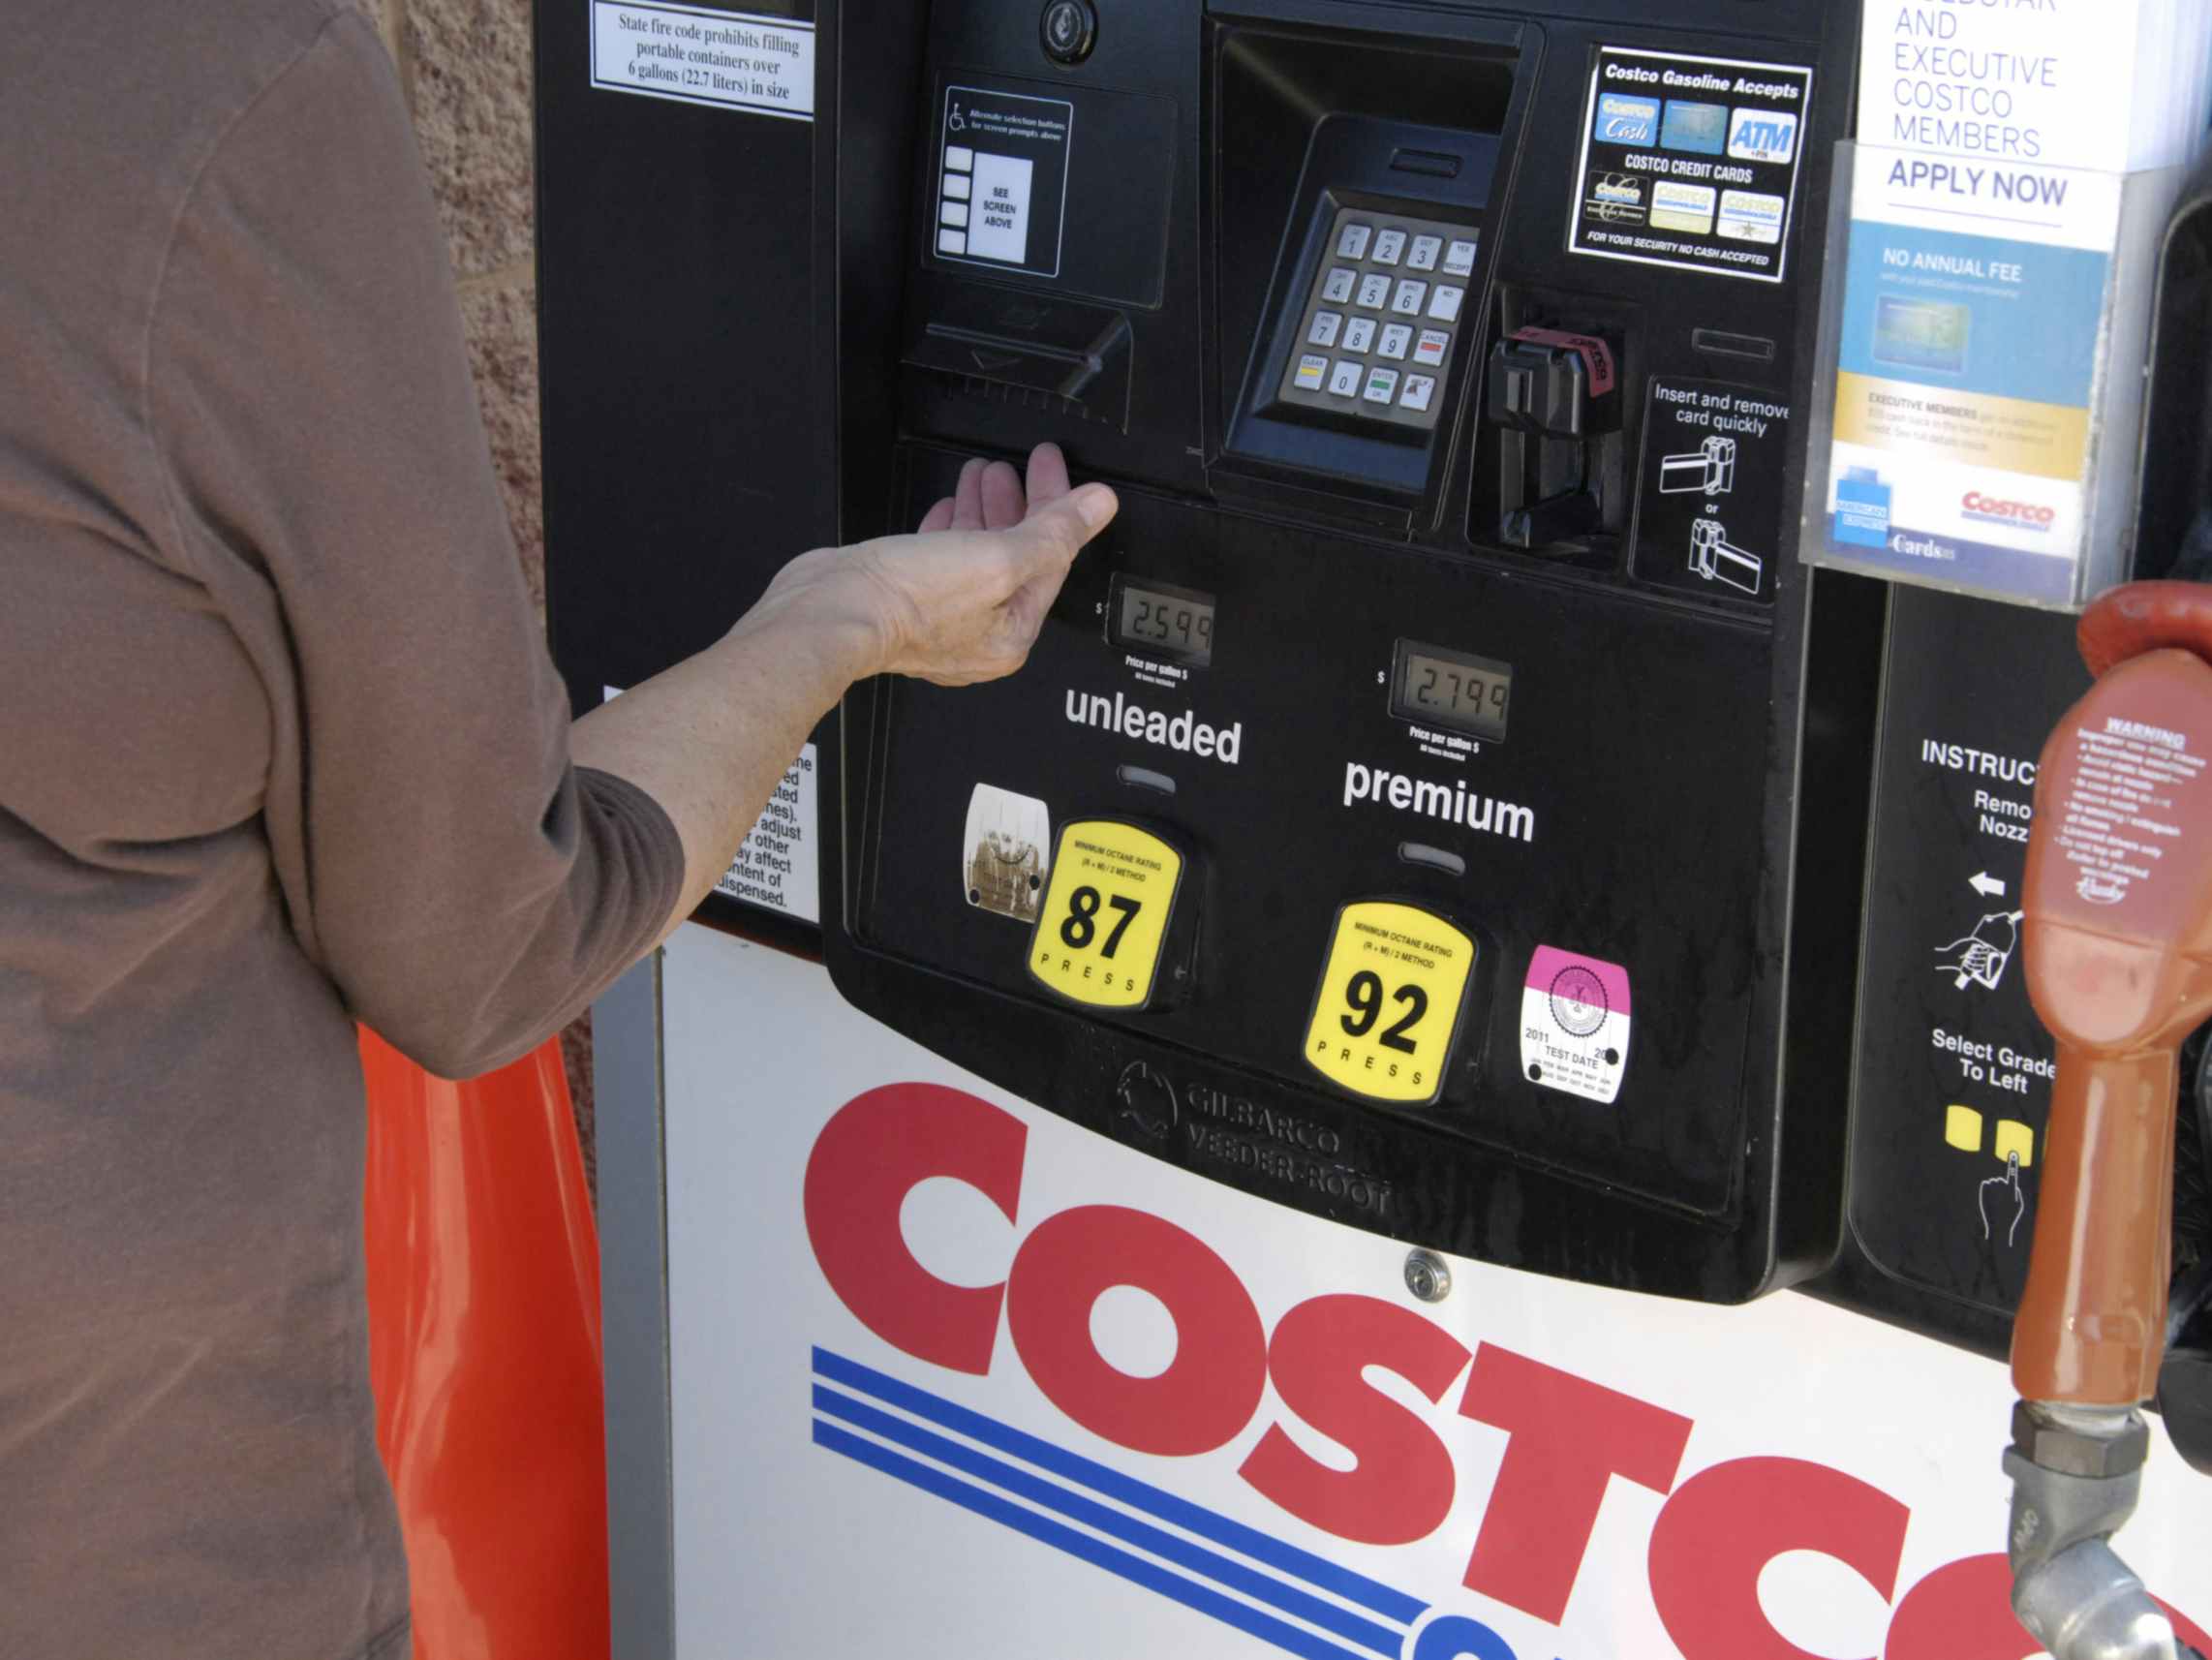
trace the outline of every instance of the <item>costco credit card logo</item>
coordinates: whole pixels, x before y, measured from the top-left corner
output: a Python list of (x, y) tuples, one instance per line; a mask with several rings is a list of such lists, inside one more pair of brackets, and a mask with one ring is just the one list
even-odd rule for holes
[(1662, 105), (1656, 99), (1603, 93), (1598, 98), (1592, 137), (1599, 141), (1626, 145), (1651, 145), (1657, 138)]
[[(1683, 1469), (1693, 1420), (1672, 1408), (1489, 1342), (1470, 1345), (1412, 1306), (1360, 1294), (1318, 1294), (1285, 1309), (1269, 1329), (1234, 1262), (1188, 1229), (1129, 1206), (1080, 1204), (1038, 1217), (1022, 1210), (1029, 1127), (1021, 1118), (960, 1089), (912, 1082), (869, 1090), (841, 1108), (816, 1137), (804, 1181), (805, 1223), (821, 1274), (852, 1317), (908, 1361), (894, 1372), (818, 1345), (812, 1354), (813, 1444), (1020, 1536), (1008, 1553), (1043, 1546), (1306, 1660), (1616, 1660), (1540, 1647), (1519, 1652), (1491, 1624), (1502, 1608), (1557, 1627), (1603, 1523), (1648, 1512), (1638, 1555), (1655, 1609), (1682, 1660), (1804, 1655), (1805, 1613), (1779, 1609), (1791, 1635), (1776, 1626), (1761, 1580), (1779, 1557), (1808, 1552), (1866, 1586), (1889, 1611), (1881, 1660), (2012, 1660), (2025, 1639), (2009, 1607), (2010, 1571), (2000, 1552), (1955, 1559), (1902, 1584), (1909, 1506), (1850, 1472), (1799, 1457), (1740, 1456)], [(965, 1184), (1005, 1217), (1006, 1270), (991, 1284), (955, 1284), (927, 1270), (906, 1245), (901, 1210), (914, 1189), (934, 1180)], [(1120, 1369), (1096, 1346), (1094, 1306), (1122, 1286), (1153, 1297), (1174, 1322), (1173, 1357), (1150, 1376)], [(1419, 1583), (1377, 1569), (1377, 1550), (1429, 1544), (1469, 1478), (1490, 1484), (1467, 1537), (1453, 1544), (1459, 1583)], [(992, 1408), (992, 1379), (1019, 1369), (1066, 1423), (1067, 1438), (1017, 1427)], [(1286, 1538), (1297, 1522), (1356, 1548), (1365, 1571)], [(1442, 1413), (1427, 1418), (1369, 1381), (1384, 1372)], [(1096, 1437), (1123, 1456), (1102, 1460), (1068, 1444)], [(2178, 1632), (2200, 1647), (2212, 1646), (2200, 1628), (2177, 1615)], [(1306, 1449), (1319, 1438), (1346, 1454), (1327, 1462)], [(1217, 1494), (1210, 1504), (1186, 1496), (1201, 1477)], [(1231, 1443), (1250, 1448), (1228, 1469)]]

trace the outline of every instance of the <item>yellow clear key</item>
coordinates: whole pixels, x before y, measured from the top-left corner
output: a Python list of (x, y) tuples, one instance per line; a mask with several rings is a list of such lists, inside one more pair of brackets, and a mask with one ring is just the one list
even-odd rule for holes
[(1182, 855), (1172, 845), (1145, 830), (1115, 820), (1079, 820), (1060, 827), (1041, 913), (1029, 949), (1029, 975), (1055, 994), (1094, 1007), (1140, 1008), (1150, 1000), (1183, 866)]
[(1476, 950), (1475, 942), (1457, 927), (1419, 907), (1394, 902), (1359, 902), (1340, 909), (1305, 1041), (1306, 1062), (1337, 1085), (1373, 1099), (1421, 1105), (1436, 1098), (1452, 1051)]

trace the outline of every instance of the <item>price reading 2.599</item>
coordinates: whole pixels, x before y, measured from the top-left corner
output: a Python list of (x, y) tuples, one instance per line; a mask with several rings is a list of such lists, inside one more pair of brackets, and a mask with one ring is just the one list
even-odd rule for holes
[(1193, 591), (1150, 584), (1142, 585), (1117, 577), (1108, 635), (1116, 645), (1202, 666), (1210, 663), (1214, 645), (1214, 604), (1212, 597)]

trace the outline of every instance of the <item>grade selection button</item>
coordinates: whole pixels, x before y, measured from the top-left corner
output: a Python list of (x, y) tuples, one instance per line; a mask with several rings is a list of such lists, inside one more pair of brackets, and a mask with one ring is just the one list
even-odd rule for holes
[(1150, 1001), (1183, 863), (1179, 850), (1150, 832), (1115, 820), (1079, 820), (1061, 826), (1042, 909), (1029, 950), (1029, 975), (1054, 994), (1093, 1007), (1138, 1008)]
[(1422, 1105), (1436, 1099), (1453, 1049), (1476, 951), (1475, 941), (1455, 926), (1423, 909), (1397, 902), (1369, 901), (1347, 905), (1338, 912), (1303, 1049), (1308, 1064), (1341, 1088), (1368, 1098)]

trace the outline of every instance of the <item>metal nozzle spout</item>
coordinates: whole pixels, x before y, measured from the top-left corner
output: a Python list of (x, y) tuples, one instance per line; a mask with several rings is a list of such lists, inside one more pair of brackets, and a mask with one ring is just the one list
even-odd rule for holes
[(2017, 1617), (2045, 1646), (2054, 1660), (2182, 1660), (2170, 1621), (2105, 1538), (2093, 1538), (2077, 1543), (2056, 1556), (2028, 1568), (2015, 1579), (2012, 1602)]

